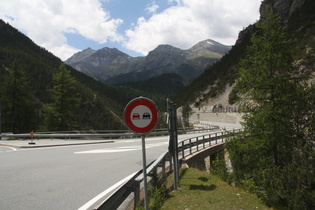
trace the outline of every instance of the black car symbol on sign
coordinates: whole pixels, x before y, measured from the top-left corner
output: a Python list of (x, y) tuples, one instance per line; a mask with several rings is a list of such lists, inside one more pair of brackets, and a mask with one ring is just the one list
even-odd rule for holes
[(149, 117), (151, 117), (149, 113), (144, 113), (143, 116), (142, 120), (143, 119), (152, 119)]

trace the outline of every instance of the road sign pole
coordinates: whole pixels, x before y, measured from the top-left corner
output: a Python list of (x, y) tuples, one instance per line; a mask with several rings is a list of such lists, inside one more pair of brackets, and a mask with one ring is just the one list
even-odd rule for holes
[(176, 104), (173, 103), (172, 105), (173, 117), (173, 129), (174, 135), (173, 133), (174, 142), (173, 140), (174, 146), (174, 174), (176, 182), (176, 184), (175, 188), (176, 190), (179, 182), (179, 174), (178, 157), (178, 143), (177, 126), (177, 117), (176, 108)]
[(142, 150), (143, 166), (143, 172), (144, 188), (144, 197), (145, 209), (148, 210), (149, 210), (148, 203), (148, 196), (147, 183), (146, 162), (146, 158), (145, 141), (145, 135), (142, 135)]
[(144, 192), (144, 196), (145, 210), (149, 210), (148, 204), (148, 200), (147, 177), (146, 162), (145, 139), (145, 135), (153, 130), (157, 123), (158, 119), (158, 110), (154, 102), (147, 98), (142, 97), (138, 97), (129, 102), (125, 108), (124, 113), (124, 118), (126, 126), (133, 132), (137, 134), (141, 134), (142, 138), (142, 145), (143, 167), (143, 172)]
[(0, 139), (1, 141), (1, 137), (2, 133), (1, 134), (2, 130), (1, 132), (1, 125), (2, 127), (1, 122), (1, 103), (0, 105)]
[(169, 147), (170, 152), (173, 159), (174, 171), (173, 169), (174, 177), (174, 190), (177, 190), (178, 183), (179, 179), (178, 162), (178, 148), (177, 129), (177, 123), (176, 106), (171, 100), (167, 99), (167, 104), (169, 115), (169, 132), (170, 136)]

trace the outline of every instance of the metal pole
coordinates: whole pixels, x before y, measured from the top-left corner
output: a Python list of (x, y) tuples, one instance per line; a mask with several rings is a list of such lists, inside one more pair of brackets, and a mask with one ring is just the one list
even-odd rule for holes
[(2, 125), (1, 122), (1, 103), (0, 106), (0, 141), (1, 139), (2, 132), (1, 134), (2, 131), (1, 130)]
[(173, 129), (174, 135), (173, 133), (174, 143), (174, 168), (175, 174), (174, 172), (176, 183), (175, 189), (177, 189), (178, 184), (179, 180), (179, 174), (178, 157), (178, 143), (177, 126), (177, 117), (176, 108), (176, 104), (173, 104)]
[(145, 210), (149, 210), (148, 203), (148, 199), (147, 182), (147, 178), (146, 163), (146, 159), (145, 142), (145, 135), (142, 135), (142, 149), (143, 165), (143, 173), (144, 189), (144, 196)]

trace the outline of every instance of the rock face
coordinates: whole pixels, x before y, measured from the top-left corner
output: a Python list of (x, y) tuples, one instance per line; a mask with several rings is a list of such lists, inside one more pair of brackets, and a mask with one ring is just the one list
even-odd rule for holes
[(94, 53), (95, 53), (95, 50), (91, 49), (92, 48), (88, 48), (84, 50), (75, 54), (65, 62), (68, 64), (71, 63), (75, 63), (79, 61), (83, 60), (89, 57)]
[(302, 6), (305, 2), (305, 0), (265, 0), (264, 2), (263, 0), (262, 6), (266, 4), (270, 4), (275, 10), (275, 12), (279, 13), (283, 20), (287, 21), (290, 16), (294, 11)]
[(160, 45), (149, 53), (146, 57), (132, 57), (114, 48), (104, 48), (96, 51), (89, 48), (75, 54), (65, 62), (80, 71), (98, 80), (109, 83), (118, 83), (141, 80), (146, 79), (166, 73), (175, 73), (188, 78), (193, 79), (200, 75), (207, 66), (212, 64), (217, 61), (232, 48), (230, 46), (226, 46), (209, 39), (198, 43), (188, 50), (184, 50), (168, 45)]
[[(260, 8), (260, 13), (262, 17), (261, 11), (264, 6), (268, 4), (273, 8), (275, 12), (279, 14), (282, 19), (282, 21), (287, 22), (293, 13), (304, 7), (306, 3), (309, 3), (315, 0), (264, 0)], [(231, 90), (233, 86), (227, 85), (225, 90), (226, 91), (214, 98), (208, 98), (207, 101), (202, 104), (201, 103), (201, 107), (206, 106), (214, 106), (219, 104), (225, 106), (229, 105), (228, 101), (228, 97)], [(248, 39), (252, 34), (255, 30), (255, 25), (249, 25), (247, 28), (240, 32), (235, 46), (240, 45)], [(303, 61), (304, 63), (308, 63), (309, 66), (305, 67), (304, 65), (300, 66), (301, 71), (303, 71), (303, 68), (308, 69), (314, 69), (314, 54), (311, 53), (313, 49), (309, 45), (306, 49), (307, 57), (308, 61)], [(211, 89), (210, 85), (206, 91), (200, 93), (200, 96), (196, 98), (195, 103), (199, 101), (199, 99), (203, 97), (204, 94)]]

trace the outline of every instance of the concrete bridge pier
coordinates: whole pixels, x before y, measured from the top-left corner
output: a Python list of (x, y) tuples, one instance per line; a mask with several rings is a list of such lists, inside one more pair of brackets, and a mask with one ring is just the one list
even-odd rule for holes
[[(200, 170), (207, 171), (205, 172), (210, 172), (211, 167), (213, 167), (213, 161), (216, 160), (220, 151), (224, 151), (224, 144), (220, 144), (209, 148), (194, 154), (193, 156), (186, 157), (186, 158), (182, 160), (182, 163), (187, 165), (189, 167), (197, 168)], [(223, 152), (222, 155), (224, 155), (222, 158), (226, 158), (224, 154)]]

